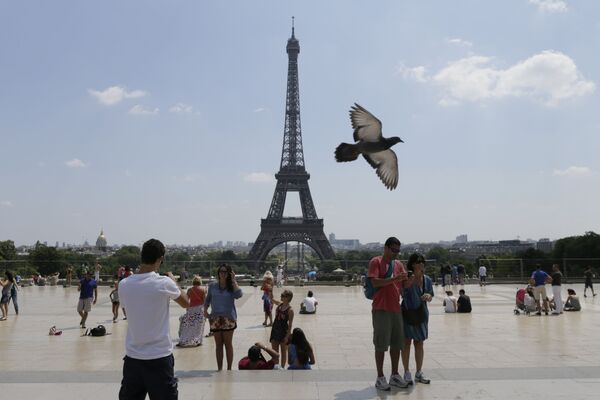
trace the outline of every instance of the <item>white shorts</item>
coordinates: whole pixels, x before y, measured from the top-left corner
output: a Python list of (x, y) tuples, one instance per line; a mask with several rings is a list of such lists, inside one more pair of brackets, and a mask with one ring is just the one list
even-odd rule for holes
[(541, 286), (536, 286), (534, 289), (534, 296), (535, 300), (539, 301), (540, 300), (544, 300), (548, 297), (547, 296), (545, 285), (539, 285)]
[(86, 312), (90, 312), (91, 310), (93, 299), (91, 298), (88, 298), (84, 299), (79, 299), (77, 310), (79, 312), (85, 311)]

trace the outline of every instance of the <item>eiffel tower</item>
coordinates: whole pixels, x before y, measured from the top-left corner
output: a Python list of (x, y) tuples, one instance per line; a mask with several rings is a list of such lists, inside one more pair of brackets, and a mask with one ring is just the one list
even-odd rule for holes
[[(286, 242), (302, 242), (311, 247), (321, 259), (333, 259), (335, 255), (323, 229), (323, 219), (318, 218), (309, 188), (308, 181), (310, 177), (305, 168), (301, 131), (298, 74), (298, 66), (297, 61), (300, 50), (299, 42), (295, 37), (293, 23), (292, 26), (292, 36), (288, 40), (286, 48), (288, 56), (288, 73), (284, 135), (280, 168), (279, 172), (275, 175), (277, 182), (271, 205), (267, 217), (261, 220), (261, 231), (250, 252), (248, 258), (254, 261), (256, 266), (263, 262), (270, 251), (279, 244)], [(298, 192), (302, 211), (302, 217), (283, 217), (287, 192)]]

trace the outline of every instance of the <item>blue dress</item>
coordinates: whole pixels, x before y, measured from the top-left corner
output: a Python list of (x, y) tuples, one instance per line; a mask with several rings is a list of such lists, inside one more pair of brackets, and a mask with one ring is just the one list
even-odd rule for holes
[(433, 297), (434, 295), (431, 277), (424, 275), (424, 279), (423, 292), (416, 283), (412, 286), (407, 288), (403, 288), (402, 293), (402, 306), (412, 310), (419, 308), (422, 303), (425, 311), (425, 318), (424, 322), (418, 325), (411, 325), (405, 322), (404, 325), (404, 334), (406, 338), (412, 339), (418, 341), (425, 341), (428, 337), (428, 324), (429, 314), (427, 302), (421, 300), (422, 294), (427, 293)]

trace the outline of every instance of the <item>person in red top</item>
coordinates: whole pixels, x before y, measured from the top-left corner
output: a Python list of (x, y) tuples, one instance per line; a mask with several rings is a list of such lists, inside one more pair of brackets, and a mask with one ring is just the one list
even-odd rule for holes
[(180, 317), (179, 336), (179, 342), (176, 346), (183, 347), (194, 347), (202, 345), (203, 334), (204, 330), (205, 320), (203, 312), (204, 310), (204, 302), (206, 295), (206, 290), (202, 285), (202, 281), (200, 276), (194, 276), (192, 283), (192, 287), (187, 291), (187, 295), (190, 301), (190, 306), (186, 309), (186, 313)]
[[(271, 370), (275, 368), (275, 366), (279, 364), (279, 354), (274, 350), (265, 346), (264, 344), (258, 342), (248, 350), (248, 355), (240, 360), (237, 367), (241, 370)], [(261, 350), (265, 351), (270, 355), (271, 359), (267, 362), (262, 354)]]
[[(370, 261), (367, 277), (371, 280), (373, 287), (377, 289), (373, 296), (372, 307), (373, 341), (375, 348), (375, 357), (377, 372), (376, 388), (380, 390), (390, 390), (390, 384), (399, 387), (405, 388), (409, 385), (398, 372), (400, 353), (404, 345), (404, 336), (403, 323), (400, 305), (400, 300), (402, 284), (407, 280), (407, 274), (404, 265), (396, 259), (400, 249), (401, 243), (396, 237), (390, 237), (385, 242), (383, 255), (375, 257)], [(389, 347), (392, 370), (389, 385), (383, 372), (384, 356)], [(387, 268), (393, 268), (391, 276), (386, 278)]]

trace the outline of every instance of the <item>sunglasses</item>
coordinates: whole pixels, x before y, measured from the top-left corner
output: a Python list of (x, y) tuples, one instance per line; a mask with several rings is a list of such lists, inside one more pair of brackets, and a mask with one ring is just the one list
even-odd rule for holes
[(400, 252), (400, 248), (399, 247), (397, 248), (393, 248), (391, 247), (389, 248), (392, 253), (398, 253)]

